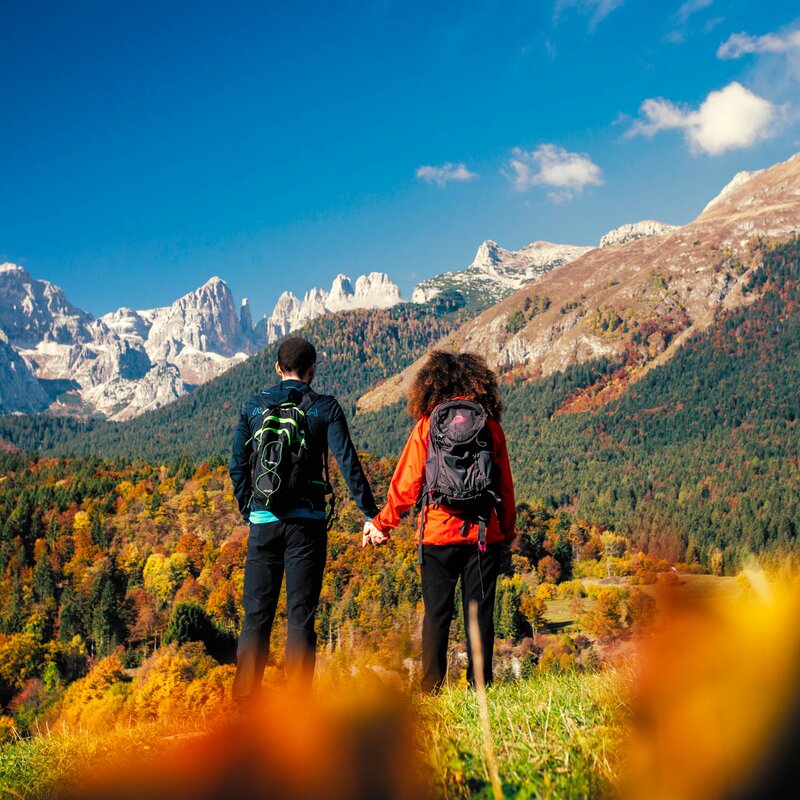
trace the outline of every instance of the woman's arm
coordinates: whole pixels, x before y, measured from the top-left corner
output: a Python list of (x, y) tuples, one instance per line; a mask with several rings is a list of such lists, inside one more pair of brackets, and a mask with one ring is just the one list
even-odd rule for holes
[(385, 533), (395, 528), (404, 514), (417, 503), (424, 479), (424, 468), (427, 455), (427, 427), (424, 420), (420, 420), (412, 431), (397, 465), (388, 491), (386, 504), (377, 516), (371, 521), (380, 532)]
[(492, 435), (494, 460), (498, 470), (498, 489), (500, 497), (500, 502), (497, 511), (500, 529), (506, 543), (511, 542), (516, 536), (515, 526), (516, 522), (516, 506), (513, 481), (504, 432), (500, 423), (494, 420), (490, 420), (489, 425)]

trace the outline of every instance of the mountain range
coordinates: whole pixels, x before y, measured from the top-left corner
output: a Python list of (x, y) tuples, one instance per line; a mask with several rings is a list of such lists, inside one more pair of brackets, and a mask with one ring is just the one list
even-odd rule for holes
[[(271, 314), (254, 323), (246, 297), (238, 309), (226, 282), (217, 276), (167, 306), (143, 310), (122, 307), (97, 318), (70, 303), (61, 287), (34, 278), (19, 264), (0, 264), (0, 413), (28, 413), (46, 410), (53, 414), (75, 416), (99, 415), (118, 422), (161, 407), (219, 375), (265, 347), (322, 315), (363, 308), (386, 309), (403, 302), (399, 288), (385, 273), (374, 271), (353, 281), (343, 273), (336, 276), (329, 290), (312, 288), (300, 299), (288, 290), (280, 296)], [(593, 248), (535, 242), (513, 252), (488, 239), (481, 244), (472, 263), (462, 270), (450, 272), (422, 282), (413, 292), (412, 303), (429, 304), (450, 296), (474, 313), (544, 274), (573, 261)], [(650, 222), (626, 226), (605, 236), (646, 236), (667, 226)]]
[[(740, 289), (760, 238), (784, 238), (797, 228), (798, 158), (759, 172), (738, 174), (690, 225), (674, 226), (651, 220), (620, 226), (602, 237), (598, 247), (582, 247), (537, 241), (514, 251), (487, 239), (466, 268), (423, 281), (413, 292), (412, 303), (437, 309), (444, 302), (463, 306), (461, 322), (440, 345), (481, 351), (495, 368), (529, 377), (547, 375), (573, 364), (604, 357), (625, 361), (612, 382), (592, 389), (595, 404), (617, 395), (654, 365), (664, 362), (687, 337), (709, 323), (720, 310), (745, 302)], [(328, 290), (313, 288), (301, 298), (284, 291), (271, 314), (254, 324), (247, 299), (237, 308), (227, 283), (216, 276), (168, 306), (142, 311), (124, 307), (97, 318), (71, 304), (61, 289), (44, 280), (36, 280), (20, 265), (0, 264), (0, 412), (42, 412), (68, 416), (101, 416), (118, 422), (169, 404), (196, 387), (212, 380), (277, 340), (323, 316), (362, 308), (387, 309), (403, 304), (398, 286), (384, 273), (374, 272), (353, 281), (339, 273)], [(365, 386), (358, 408), (368, 412), (400, 399), (419, 363), (375, 386)]]
[(237, 310), (230, 288), (217, 276), (167, 306), (142, 311), (124, 307), (97, 318), (71, 304), (62, 289), (45, 280), (34, 279), (26, 269), (13, 263), (0, 264), (0, 411), (29, 413), (48, 409), (53, 414), (72, 415), (98, 414), (111, 420), (124, 420), (166, 405), (201, 384), (213, 379), (280, 337), (320, 315), (344, 309), (389, 307), (401, 301), (399, 289), (385, 274), (374, 272), (353, 282), (344, 275), (337, 276), (330, 291), (311, 289), (301, 303), (291, 293), (282, 295), (270, 317), (265, 317), (254, 326), (247, 298)]

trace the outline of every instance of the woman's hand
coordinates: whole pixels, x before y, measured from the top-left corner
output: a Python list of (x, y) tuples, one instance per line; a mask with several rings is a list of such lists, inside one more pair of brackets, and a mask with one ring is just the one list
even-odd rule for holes
[(378, 546), (387, 542), (390, 537), (388, 533), (384, 534), (369, 520), (367, 520), (364, 525), (362, 536), (362, 548), (370, 544)]

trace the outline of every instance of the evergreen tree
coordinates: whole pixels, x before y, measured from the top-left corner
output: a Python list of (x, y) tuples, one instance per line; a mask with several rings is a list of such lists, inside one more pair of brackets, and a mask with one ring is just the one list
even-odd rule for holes
[(2, 618), (3, 632), (7, 634), (11, 634), (19, 632), (22, 630), (24, 618), (24, 597), (22, 583), (19, 574), (15, 573), (13, 576), (10, 591), (9, 601)]
[(47, 550), (43, 548), (39, 556), (34, 567), (32, 582), (33, 593), (35, 598), (41, 602), (49, 598), (53, 598), (55, 593), (55, 577), (49, 562)]
[(73, 587), (72, 582), (68, 581), (61, 595), (60, 602), (59, 627), (59, 641), (68, 642), (76, 635), (80, 635), (85, 638), (86, 632), (84, 626), (84, 615), (83, 606)]
[(573, 556), (572, 547), (563, 533), (559, 533), (557, 541), (553, 551), (554, 558), (558, 561), (562, 568), (562, 580), (567, 580), (571, 577)]

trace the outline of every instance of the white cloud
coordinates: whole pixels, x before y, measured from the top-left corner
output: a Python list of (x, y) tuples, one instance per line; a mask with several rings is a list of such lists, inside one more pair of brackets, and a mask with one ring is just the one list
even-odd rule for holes
[(772, 33), (760, 36), (752, 36), (745, 33), (732, 34), (718, 49), (717, 56), (722, 59), (737, 59), (747, 54), (763, 54), (788, 53), (795, 50), (800, 51), (800, 30), (791, 30), (780, 34)]
[(538, 185), (544, 185), (552, 188), (548, 195), (550, 199), (557, 202), (570, 199), (581, 192), (586, 185), (601, 185), (603, 182), (600, 168), (585, 154), (570, 152), (559, 146), (552, 144), (544, 144), (532, 151), (527, 151), (520, 148), (514, 148), (505, 174), (511, 181), (517, 190), (522, 191)]
[(712, 5), (713, 0), (688, 0), (682, 4), (674, 16), (680, 24), (686, 23), (689, 18), (698, 12)]
[(471, 172), (464, 163), (455, 164), (448, 162), (440, 166), (424, 165), (419, 167), (415, 173), (417, 178), (426, 182), (443, 186), (450, 182), (466, 182), (478, 177), (477, 173)]
[(570, 8), (575, 8), (583, 14), (591, 16), (589, 29), (593, 31), (600, 22), (624, 3), (624, 0), (557, 0), (554, 12), (554, 18), (557, 22), (563, 11)]
[(767, 100), (753, 93), (737, 82), (733, 82), (719, 91), (711, 91), (696, 111), (661, 98), (645, 100), (641, 107), (642, 118), (635, 122), (628, 132), (628, 136), (642, 135), (651, 136), (661, 131), (673, 129), (681, 130), (692, 152), (719, 155), (729, 150), (745, 149), (775, 134), (779, 115), (776, 107)]

